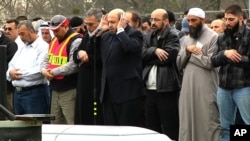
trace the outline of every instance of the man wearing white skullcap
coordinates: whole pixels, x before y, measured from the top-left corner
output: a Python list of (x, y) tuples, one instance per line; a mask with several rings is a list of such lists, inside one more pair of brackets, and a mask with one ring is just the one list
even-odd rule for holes
[(190, 31), (188, 36), (186, 36), (184, 40), (180, 51), (177, 57), (177, 66), (180, 70), (184, 70), (183, 73), (182, 86), (179, 101), (179, 112), (180, 120), (179, 141), (218, 141), (220, 133), (219, 112), (217, 106), (216, 99), (216, 95), (218, 84), (218, 71), (212, 67), (211, 61), (211, 57), (214, 51), (217, 46), (217, 40), (218, 36), (216, 32), (209, 28), (205, 23), (205, 14), (203, 10), (199, 8), (191, 8), (188, 13), (187, 16)]
[(201, 18), (205, 18), (205, 13), (202, 9), (198, 8), (191, 8), (188, 13), (188, 15), (193, 15)]

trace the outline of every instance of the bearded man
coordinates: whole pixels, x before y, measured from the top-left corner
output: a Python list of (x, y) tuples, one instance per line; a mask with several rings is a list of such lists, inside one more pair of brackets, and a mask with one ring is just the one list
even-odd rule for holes
[(178, 34), (175, 30), (172, 29), (169, 23), (169, 16), (166, 10), (162, 9), (155, 9), (151, 14), (151, 30), (153, 31), (147, 34), (145, 43), (143, 47), (143, 78), (146, 88), (146, 127), (157, 132), (166, 134), (168, 136), (173, 140), (178, 140), (179, 121), (178, 110), (178, 103), (180, 87), (180, 73), (177, 68), (176, 63), (176, 58), (180, 48)]
[(177, 57), (177, 65), (179, 69), (184, 70), (181, 90), (179, 102), (179, 112), (180, 120), (179, 141), (218, 141), (220, 133), (219, 112), (217, 107), (216, 98), (216, 93), (218, 85), (218, 72), (212, 65), (211, 61), (211, 57), (214, 51), (217, 46), (217, 41), (218, 37), (217, 33), (208, 27), (205, 23), (205, 13), (202, 9), (198, 8), (191, 8), (187, 16), (189, 26), (190, 30), (190, 34), (185, 37), (183, 44), (179, 53)]
[(243, 13), (241, 7), (237, 5), (230, 5), (225, 11), (225, 15), (224, 17), (226, 25), (226, 29), (224, 33), (219, 36), (218, 43), (218, 50), (213, 54), (212, 58), (212, 62), (214, 67), (220, 67), (219, 80), (219, 87), (217, 93), (218, 108), (219, 108), (222, 131), (221, 137), (220, 141), (228, 141), (230, 137), (230, 125), (234, 125), (235, 123), (236, 108), (238, 108), (241, 116), (243, 120), (246, 125), (250, 125), (250, 72), (250, 59), (250, 50), (249, 45), (250, 31), (247, 27), (243, 22)]

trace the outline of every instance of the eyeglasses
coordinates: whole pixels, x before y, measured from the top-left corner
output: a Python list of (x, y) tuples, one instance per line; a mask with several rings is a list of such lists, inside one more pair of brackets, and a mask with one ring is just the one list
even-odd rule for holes
[(91, 27), (95, 25), (95, 23), (85, 23), (85, 25)]
[(10, 31), (15, 29), (9, 27), (4, 29), (5, 31), (9, 30)]
[(158, 22), (162, 20), (163, 19), (154, 18), (150, 18), (151, 23), (153, 21)]

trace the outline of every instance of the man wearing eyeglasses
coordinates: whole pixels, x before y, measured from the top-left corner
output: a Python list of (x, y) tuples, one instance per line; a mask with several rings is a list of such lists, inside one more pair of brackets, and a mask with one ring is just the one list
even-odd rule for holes
[[(17, 44), (9, 38), (1, 31), (0, 32), (0, 45), (6, 45), (7, 49), (6, 47), (7, 52), (6, 50), (7, 56), (7, 63), (9, 63), (12, 58), (17, 50), (18, 48), (17, 49)], [(7, 107), (9, 111), (14, 112), (13, 105), (13, 96), (14, 88), (10, 81), (7, 81), (7, 93), (6, 97), (7, 103)]]
[(55, 38), (51, 41), (48, 54), (50, 54), (46, 57), (42, 67), (42, 73), (49, 81), (50, 79), (50, 83), (52, 91), (51, 113), (54, 114), (56, 119), (51, 122), (54, 124), (74, 124), (74, 119), (75, 103), (76, 93), (77, 71), (78, 71), (77, 64), (73, 60), (73, 53), (77, 48), (81, 42), (81, 36), (69, 27), (69, 20), (65, 16), (61, 15), (55, 15), (51, 20), (49, 25), (55, 36)]
[(143, 52), (143, 63), (144, 67), (143, 72), (143, 79), (146, 85), (146, 127), (155, 131), (165, 134), (174, 140), (178, 140), (179, 121), (178, 112), (178, 100), (179, 96), (180, 84), (179, 78), (180, 74), (176, 66), (175, 61), (180, 47), (179, 42), (178, 33), (171, 29), (168, 18), (168, 13), (163, 9), (157, 9), (152, 12), (150, 20), (151, 20), (151, 29), (153, 32), (148, 33), (146, 36), (146, 41), (144, 45)]
[(101, 80), (101, 71), (102, 65), (100, 57), (100, 51), (97, 49), (95, 41), (96, 37), (93, 35), (99, 24), (102, 16), (103, 15), (101, 9), (93, 8), (86, 12), (85, 17), (85, 21), (87, 29), (80, 45), (74, 53), (73, 57), (75, 62), (77, 63), (79, 68), (77, 84), (77, 91), (75, 121), (76, 124), (83, 124), (88, 125), (99, 124), (103, 124), (103, 117), (102, 108), (99, 100)]
[[(19, 21), (15, 19), (11, 19), (6, 21), (4, 29), (5, 35), (2, 36), (5, 36), (6, 34), (7, 37), (16, 43), (17, 47), (17, 49), (23, 47), (25, 45), (21, 39), (18, 34), (17, 26), (19, 23)], [(11, 83), (11, 82), (8, 81), (7, 84), (8, 87), (7, 88), (8, 91), (7, 96), (7, 103), (9, 108), (8, 109), (13, 112), (14, 112), (13, 105), (13, 95), (14, 89)]]
[(8, 36), (11, 40), (15, 41), (18, 46), (18, 48), (23, 47), (25, 45), (21, 39), (18, 34), (17, 26), (19, 23), (19, 21), (15, 19), (9, 19), (11, 20), (7, 20), (5, 26), (5, 28), (4, 28), (6, 36)]

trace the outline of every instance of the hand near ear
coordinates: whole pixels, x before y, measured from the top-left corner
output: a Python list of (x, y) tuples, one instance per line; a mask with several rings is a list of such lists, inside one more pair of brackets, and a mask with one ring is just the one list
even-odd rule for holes
[(108, 28), (108, 15), (106, 14), (107, 15), (103, 15), (101, 19), (100, 23), (98, 27), (101, 28), (101, 33), (102, 33), (108, 30), (109, 26)]
[(117, 25), (117, 29), (121, 28), (125, 28), (125, 27), (127, 24), (127, 22), (124, 16), (124, 13), (122, 13), (120, 17), (120, 19)]

